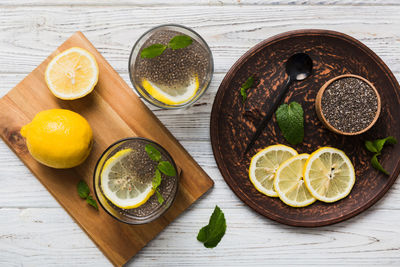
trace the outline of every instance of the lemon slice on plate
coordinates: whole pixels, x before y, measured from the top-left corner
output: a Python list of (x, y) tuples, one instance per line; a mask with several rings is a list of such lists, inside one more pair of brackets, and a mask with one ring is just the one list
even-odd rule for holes
[(324, 147), (313, 152), (307, 160), (303, 170), (303, 175), (305, 183), (310, 193), (319, 200), (325, 202), (335, 202), (347, 196), (350, 192), (355, 182), (355, 172), (352, 163), (343, 151), (335, 148), (328, 147)]
[(192, 80), (187, 87), (178, 89), (163, 87), (165, 86), (160, 86), (146, 79), (142, 79), (142, 85), (145, 90), (153, 97), (157, 100), (165, 104), (170, 105), (177, 105), (185, 103), (191, 100), (196, 94), (199, 88), (199, 82), (198, 77), (196, 74), (192, 79)]
[(127, 163), (129, 160), (128, 155), (134, 151), (129, 148), (120, 151), (106, 161), (101, 174), (101, 187), (105, 197), (115, 205), (123, 209), (130, 209), (139, 207), (147, 201), (154, 193), (151, 180), (147, 182), (143, 183), (139, 177), (134, 176), (132, 172), (127, 169)]
[(284, 145), (272, 145), (262, 150), (252, 157), (249, 170), (249, 176), (250, 180), (258, 191), (268, 196), (273, 197), (277, 197), (278, 195), (274, 188), (274, 181), (276, 172), (280, 164), (293, 156), (297, 155), (297, 151), (292, 148)]
[(52, 93), (58, 98), (66, 100), (71, 100), (80, 98), (90, 93), (94, 88), (98, 81), (99, 69), (96, 61), (93, 55), (84, 49), (78, 47), (74, 47), (64, 51), (53, 58), (48, 65), (45, 71), (45, 79), (48, 86)]
[(309, 205), (315, 202), (317, 200), (309, 192), (307, 188), (304, 183), (303, 176), (303, 168), (307, 159), (309, 156), (309, 154), (300, 154), (289, 159), (282, 163), (277, 170), (276, 175), (274, 182), (274, 188), (277, 193), (280, 199), (286, 204), (293, 207), (304, 207)]

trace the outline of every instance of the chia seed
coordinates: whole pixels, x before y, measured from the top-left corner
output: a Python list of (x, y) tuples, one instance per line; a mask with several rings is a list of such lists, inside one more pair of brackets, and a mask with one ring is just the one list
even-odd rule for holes
[[(192, 82), (196, 74), (198, 78), (201, 89), (202, 82), (206, 80), (207, 72), (211, 65), (207, 50), (197, 41), (194, 38), (192, 44), (184, 48), (175, 50), (167, 48), (161, 55), (154, 58), (141, 58), (139, 53), (136, 59), (136, 79), (141, 80), (145, 78), (158, 86), (172, 95), (176, 95), (181, 93), (180, 90), (185, 90)], [(177, 35), (183, 35), (179, 32), (170, 30), (161, 30), (156, 32), (143, 44), (142, 49), (157, 43), (167, 45), (172, 38)]]
[[(109, 157), (111, 157), (119, 151), (129, 148), (133, 150), (128, 156), (128, 159), (123, 167), (128, 171), (130, 177), (134, 177), (135, 179), (139, 179), (142, 184), (147, 184), (152, 180), (158, 163), (150, 159), (145, 151), (145, 146), (148, 142), (144, 140), (135, 139), (137, 140), (129, 140), (118, 147)], [(156, 194), (154, 194), (143, 204), (137, 208), (131, 209), (122, 209), (116, 206), (107, 200), (110, 206), (122, 214), (129, 216), (140, 217), (146, 217), (163, 209), (168, 200), (174, 197), (178, 176), (170, 177), (162, 174), (162, 180), (160, 185), (158, 188), (164, 199), (165, 200), (163, 204), (159, 204)], [(161, 161), (168, 161), (172, 163), (162, 149), (153, 144), (151, 144), (161, 152)]]
[(374, 119), (378, 109), (378, 98), (372, 87), (367, 83), (360, 79), (351, 77), (345, 77), (337, 80), (331, 83), (325, 90), (322, 96), (321, 103), (321, 108), (322, 112), (329, 124), (338, 130), (348, 133), (353, 133), (358, 132), (368, 127)]

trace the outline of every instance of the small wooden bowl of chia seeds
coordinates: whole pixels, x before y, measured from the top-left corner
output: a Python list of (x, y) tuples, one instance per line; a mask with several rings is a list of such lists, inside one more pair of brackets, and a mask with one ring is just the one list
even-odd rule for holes
[(372, 83), (360, 76), (351, 74), (346, 74), (335, 77), (324, 84), (319, 91), (316, 98), (315, 105), (317, 114), (322, 123), (330, 130), (335, 133), (343, 135), (356, 135), (364, 133), (372, 127), (379, 118), (381, 107), (381, 100), (378, 92)]

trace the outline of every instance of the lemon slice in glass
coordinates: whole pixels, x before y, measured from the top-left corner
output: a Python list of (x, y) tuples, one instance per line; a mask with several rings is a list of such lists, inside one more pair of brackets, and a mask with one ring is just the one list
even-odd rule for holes
[(280, 199), (286, 204), (293, 207), (304, 207), (309, 205), (315, 202), (317, 200), (309, 192), (307, 188), (304, 183), (303, 176), (303, 168), (307, 159), (309, 156), (309, 154), (300, 154), (289, 159), (282, 163), (277, 170), (276, 175), (274, 182), (274, 189), (278, 194)]
[(310, 193), (317, 199), (324, 202), (335, 202), (347, 196), (350, 192), (355, 182), (355, 172), (352, 163), (343, 151), (335, 148), (327, 147), (322, 147), (311, 154), (307, 160), (303, 170), (303, 175), (305, 183)]
[(146, 79), (142, 79), (142, 85), (145, 90), (154, 98), (163, 103), (169, 105), (177, 105), (185, 103), (191, 100), (196, 94), (199, 88), (199, 82), (198, 77), (196, 74), (192, 79), (192, 80), (187, 87), (177, 89), (173, 88), (170, 88), (163, 86), (162, 87)]
[(277, 197), (278, 195), (274, 188), (274, 182), (275, 174), (280, 164), (293, 156), (297, 155), (297, 151), (292, 148), (284, 145), (272, 145), (262, 150), (252, 157), (249, 170), (249, 176), (250, 180), (258, 191), (268, 196), (273, 197)]
[(98, 65), (93, 55), (84, 49), (77, 47), (73, 47), (55, 56), (48, 65), (45, 71), (45, 80), (49, 88), (54, 95), (60, 99), (69, 100), (77, 99), (87, 95), (93, 90), (98, 81), (99, 71)]
[(146, 182), (144, 182), (129, 169), (129, 155), (134, 151), (129, 148), (120, 151), (106, 161), (101, 176), (101, 188), (106, 198), (116, 206), (123, 209), (130, 209), (139, 207), (147, 201), (154, 193), (151, 180)]

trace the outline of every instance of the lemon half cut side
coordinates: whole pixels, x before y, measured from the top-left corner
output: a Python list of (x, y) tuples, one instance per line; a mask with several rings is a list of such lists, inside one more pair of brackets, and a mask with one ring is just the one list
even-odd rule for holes
[(99, 71), (98, 65), (94, 56), (86, 50), (78, 47), (72, 47), (55, 56), (50, 62), (45, 71), (45, 80), (51, 92), (58, 98), (66, 100), (74, 100), (85, 96), (93, 90), (98, 81)]

